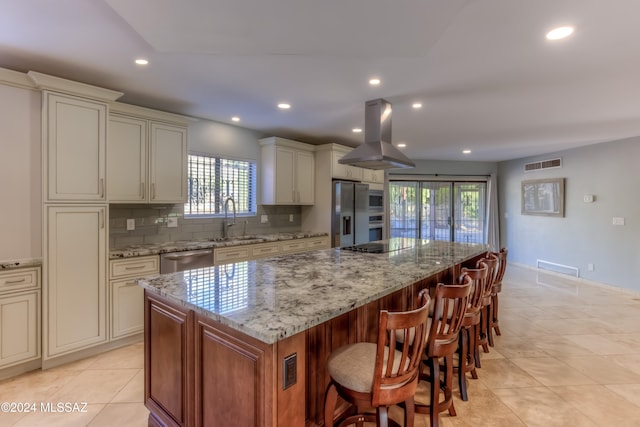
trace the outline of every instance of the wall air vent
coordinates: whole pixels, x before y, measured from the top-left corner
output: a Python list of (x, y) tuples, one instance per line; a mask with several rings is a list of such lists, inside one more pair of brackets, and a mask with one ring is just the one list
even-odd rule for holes
[(551, 159), (534, 162), (528, 163), (524, 165), (524, 172), (531, 172), (544, 169), (555, 168), (562, 168), (562, 161), (561, 157), (556, 159)]

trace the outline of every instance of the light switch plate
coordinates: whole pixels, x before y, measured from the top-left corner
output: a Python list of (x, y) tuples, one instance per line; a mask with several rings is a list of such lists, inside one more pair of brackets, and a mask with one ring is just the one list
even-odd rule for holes
[(295, 215), (291, 214), (289, 216), (289, 222), (293, 222), (294, 220), (294, 216)]
[(261, 215), (261, 223), (263, 223), (263, 224), (268, 222), (268, 216), (266, 215)]
[(135, 230), (135, 219), (127, 219), (126, 222), (126, 230), (130, 231)]
[(176, 217), (169, 217), (167, 221), (167, 227), (170, 228), (176, 228), (178, 225), (178, 218)]
[(623, 217), (613, 217), (612, 224), (615, 225), (625, 225), (625, 218)]

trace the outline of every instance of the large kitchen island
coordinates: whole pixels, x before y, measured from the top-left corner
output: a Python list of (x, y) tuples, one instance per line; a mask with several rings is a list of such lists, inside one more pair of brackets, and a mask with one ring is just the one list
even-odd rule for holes
[(330, 249), (268, 259), (249, 261), (144, 278), (137, 282), (145, 288), (145, 404), (150, 409), (149, 426), (289, 426), (294, 427), (322, 425), (324, 391), (329, 379), (325, 369), (326, 358), (336, 347), (358, 341), (375, 342), (379, 309), (404, 310), (412, 307), (419, 290), (441, 282), (452, 282), (462, 266), (472, 262), (486, 252), (486, 245), (454, 243), (409, 239), (390, 239), (381, 246), (389, 252), (366, 253), (337, 249)]

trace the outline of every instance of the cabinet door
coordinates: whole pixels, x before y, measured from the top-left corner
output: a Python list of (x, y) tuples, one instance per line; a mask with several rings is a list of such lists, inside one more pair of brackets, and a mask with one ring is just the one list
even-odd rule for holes
[(315, 200), (314, 194), (315, 178), (314, 170), (315, 168), (315, 160), (313, 152), (299, 151), (296, 154), (296, 176), (295, 180), (296, 194), (296, 203), (302, 205), (313, 205)]
[(150, 193), (149, 202), (154, 203), (185, 203), (187, 196), (187, 143), (186, 128), (172, 125), (152, 122), (150, 128), (151, 133), (150, 140)]
[(5, 367), (13, 364), (25, 362), (39, 357), (40, 353), (39, 342), (39, 291), (32, 291), (27, 293), (11, 294), (0, 298), (0, 367)]
[(294, 182), (295, 172), (296, 152), (292, 149), (285, 147), (276, 147), (275, 184), (276, 204), (295, 204), (295, 193)]
[(91, 201), (105, 201), (106, 141), (106, 130), (107, 108), (106, 103), (45, 92), (44, 111), (46, 135), (45, 147), (48, 182), (46, 193), (47, 199), (53, 201), (72, 201), (76, 200)]
[(348, 152), (337, 151), (333, 151), (332, 178), (339, 178), (357, 181), (361, 181), (363, 177), (363, 169), (358, 167), (342, 164), (337, 161), (342, 158)]
[(105, 342), (107, 338), (106, 315), (106, 206), (48, 206), (45, 239), (46, 258), (45, 271), (48, 286), (44, 287), (43, 316), (46, 320), (48, 330), (43, 333), (46, 342), (44, 359)]
[(107, 144), (107, 161), (108, 195), (110, 202), (144, 202), (148, 196), (147, 185), (147, 121), (121, 116), (111, 115), (109, 121), (109, 128)]
[(136, 284), (135, 279), (111, 281), (111, 337), (115, 339), (142, 332), (144, 327), (144, 290)]

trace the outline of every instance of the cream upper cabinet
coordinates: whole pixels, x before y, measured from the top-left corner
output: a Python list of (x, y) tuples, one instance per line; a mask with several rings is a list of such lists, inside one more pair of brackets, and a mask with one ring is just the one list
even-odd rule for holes
[(46, 180), (45, 199), (52, 202), (77, 201), (106, 201), (105, 187), (106, 183), (106, 138), (107, 104), (103, 102), (44, 91), (43, 96), (44, 117), (46, 121), (44, 137), (44, 156)]
[(150, 182), (149, 195), (149, 203), (185, 203), (187, 198), (187, 135), (186, 128), (162, 123), (150, 122), (150, 147), (149, 178)]
[(113, 203), (182, 203), (186, 202), (187, 182), (187, 129), (183, 126), (153, 121), (128, 115), (110, 114), (107, 152), (108, 200)]
[(108, 195), (109, 201), (118, 203), (135, 202), (145, 202), (148, 196), (147, 163), (147, 121), (125, 116), (111, 114), (109, 121), (107, 151), (107, 167)]
[(363, 177), (363, 170), (362, 168), (349, 165), (341, 164), (338, 162), (344, 155), (348, 153), (351, 149), (345, 147), (345, 149), (334, 149), (332, 153), (332, 178), (346, 179), (356, 181), (362, 181)]
[(43, 336), (44, 360), (102, 343), (107, 342), (106, 265), (107, 255), (106, 206), (50, 205), (46, 209), (46, 217), (44, 238), (46, 266), (44, 275), (46, 285), (43, 289), (43, 311), (44, 325)]
[(363, 173), (363, 176), (362, 181), (368, 183), (376, 183), (383, 184), (384, 182), (384, 170), (383, 170), (362, 169)]
[(275, 137), (271, 137), (260, 140), (262, 161), (261, 165), (262, 191), (262, 204), (271, 205), (313, 205), (315, 201), (314, 189), (315, 185), (315, 163), (314, 148), (310, 145)]

